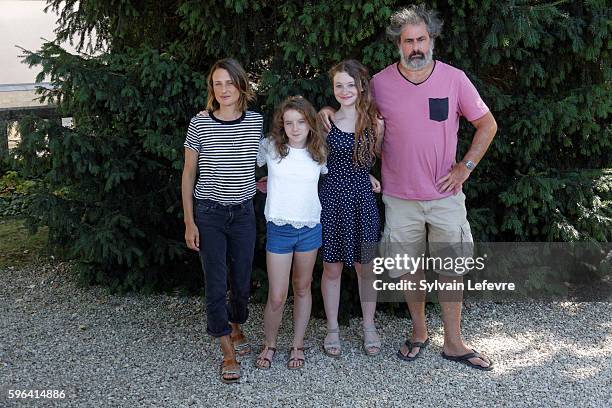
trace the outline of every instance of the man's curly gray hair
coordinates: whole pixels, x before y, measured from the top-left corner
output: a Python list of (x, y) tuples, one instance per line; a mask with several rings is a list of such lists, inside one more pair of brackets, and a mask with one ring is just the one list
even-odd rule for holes
[(387, 27), (386, 32), (391, 41), (397, 44), (400, 40), (401, 32), (405, 25), (417, 25), (423, 23), (427, 26), (429, 36), (433, 39), (437, 38), (440, 34), (442, 30), (443, 22), (438, 16), (437, 11), (426, 9), (424, 5), (412, 5), (409, 7), (401, 9), (394, 13), (390, 19), (390, 25)]

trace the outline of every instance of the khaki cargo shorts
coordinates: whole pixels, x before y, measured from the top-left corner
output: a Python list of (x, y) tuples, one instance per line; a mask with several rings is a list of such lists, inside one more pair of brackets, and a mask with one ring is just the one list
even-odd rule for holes
[[(381, 255), (387, 258), (400, 256), (405, 266), (406, 257), (413, 258), (408, 265), (417, 265), (418, 258), (422, 259), (422, 266), (417, 269), (430, 269), (442, 275), (451, 276), (463, 275), (469, 271), (463, 264), (467, 258), (473, 258), (473, 240), (467, 216), (464, 192), (441, 199), (425, 201), (400, 199), (391, 196), (383, 195), (382, 199), (385, 205), (385, 223), (383, 236), (381, 242)], [(411, 271), (397, 266), (388, 270), (390, 278), (397, 278)], [(429, 245), (429, 258), (425, 258), (427, 242)]]

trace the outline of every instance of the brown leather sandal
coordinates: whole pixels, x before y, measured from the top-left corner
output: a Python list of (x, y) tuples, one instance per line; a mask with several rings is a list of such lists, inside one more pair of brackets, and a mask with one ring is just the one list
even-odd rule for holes
[[(287, 368), (290, 369), (300, 369), (304, 367), (305, 363), (305, 359), (304, 358), (292, 357), (294, 358), (290, 358), (287, 362)], [(304, 348), (302, 347), (292, 347), (290, 353), (296, 351), (300, 351), (304, 352)], [(296, 366), (293, 366), (289, 365), (293, 362), (297, 362), (300, 363)]]
[(230, 339), (232, 342), (235, 352), (241, 357), (246, 355), (251, 352), (251, 347), (248, 341), (241, 330), (237, 335), (230, 335)]
[[(233, 355), (232, 357), (224, 358), (221, 364), (220, 371), (220, 378), (223, 383), (229, 384), (233, 383), (237, 383), (241, 377), (241, 370), (240, 365), (237, 361)], [(226, 378), (231, 375), (235, 375), (238, 377), (232, 378)]]
[[(255, 367), (259, 369), (266, 370), (270, 369), (272, 364), (272, 360), (274, 357), (276, 351), (275, 347), (264, 346), (264, 349), (261, 351), (260, 356), (264, 351), (266, 356), (268, 351), (272, 351), (273, 354), (272, 354), (271, 358), (264, 357), (258, 356), (255, 361)], [(260, 363), (260, 361), (263, 361), (264, 363)], [(267, 365), (264, 364), (267, 362)]]

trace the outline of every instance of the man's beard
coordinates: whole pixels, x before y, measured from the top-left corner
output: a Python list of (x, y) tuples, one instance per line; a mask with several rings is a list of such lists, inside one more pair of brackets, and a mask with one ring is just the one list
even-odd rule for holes
[(433, 59), (433, 49), (434, 47), (432, 42), (428, 51), (424, 54), (420, 52), (413, 53), (407, 57), (402, 52), (401, 48), (399, 49), (400, 57), (401, 64), (407, 69), (411, 71), (418, 71), (429, 64)]

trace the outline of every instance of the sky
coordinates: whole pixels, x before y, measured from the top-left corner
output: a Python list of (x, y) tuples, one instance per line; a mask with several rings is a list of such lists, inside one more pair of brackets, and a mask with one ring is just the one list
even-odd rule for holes
[(46, 5), (46, 1), (12, 0), (0, 0), (0, 85), (11, 84), (34, 83), (36, 75), (40, 72), (40, 67), (29, 68), (20, 62), (20, 56), (22, 52), (15, 44), (32, 51), (38, 50), (44, 41), (41, 37), (51, 41), (55, 38), (54, 29), (56, 25), (57, 16), (50, 12), (45, 14), (44, 9)]

